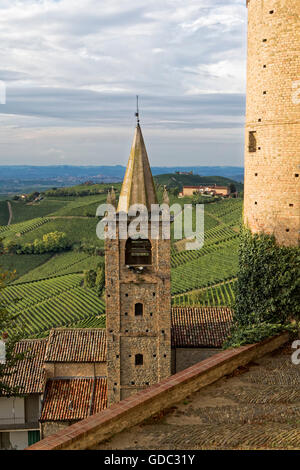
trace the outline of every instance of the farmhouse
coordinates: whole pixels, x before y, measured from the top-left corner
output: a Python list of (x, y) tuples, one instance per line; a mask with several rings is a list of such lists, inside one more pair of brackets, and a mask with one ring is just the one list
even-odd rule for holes
[(192, 196), (196, 193), (204, 194), (204, 193), (212, 195), (227, 196), (229, 196), (230, 192), (230, 188), (226, 186), (219, 186), (215, 184), (210, 185), (190, 186), (183, 186), (182, 193), (181, 191), (180, 196)]

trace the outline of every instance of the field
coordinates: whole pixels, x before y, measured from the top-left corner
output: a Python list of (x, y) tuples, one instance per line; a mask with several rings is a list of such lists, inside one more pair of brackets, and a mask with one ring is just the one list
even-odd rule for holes
[(15, 225), (14, 224), (6, 228), (0, 228), (0, 237), (4, 237), (6, 242), (13, 241), (24, 243), (32, 243), (36, 239), (41, 239), (46, 233), (57, 231), (66, 233), (68, 240), (72, 243), (76, 243), (84, 242), (92, 244), (96, 246), (103, 247), (104, 245), (103, 241), (97, 238), (96, 232), (96, 228), (98, 221), (96, 218), (67, 218), (58, 216), (58, 218), (43, 218), (35, 219)]
[[(85, 253), (71, 251), (66, 253), (56, 254), (52, 256), (42, 264), (29, 272), (13, 283), (13, 284), (39, 280), (62, 275), (62, 274), (79, 273), (87, 269), (96, 268), (98, 264), (104, 261), (102, 257), (89, 255)], [(23, 259), (24, 254), (18, 257)]]
[[(8, 217), (7, 202), (1, 199), (2, 221), (0, 228), (0, 238), (4, 239), (4, 245), (11, 241), (21, 244), (30, 243), (48, 233), (55, 231), (64, 232), (71, 245), (71, 250), (56, 253), (52, 252), (40, 255), (27, 255), (7, 254), (1, 256), (0, 263), (5, 270), (16, 270), (16, 277), (4, 291), (3, 299), (8, 305), (9, 310), (17, 315), (17, 327), (27, 337), (38, 337), (46, 335), (51, 327), (66, 326), (81, 328), (105, 327), (105, 310), (104, 297), (99, 298), (94, 290), (83, 288), (83, 270), (96, 268), (99, 263), (104, 263), (104, 257), (91, 251), (78, 251), (78, 247), (81, 243), (88, 247), (104, 248), (104, 242), (96, 237), (96, 228), (98, 220), (95, 216), (96, 208), (106, 200), (107, 185), (87, 186), (98, 193), (85, 194), (86, 186), (82, 185), (71, 188), (63, 188), (65, 195), (55, 193), (39, 202), (30, 204), (11, 200), (13, 216), (12, 224), (7, 226)], [(237, 270), (239, 230), (242, 212), (242, 199), (229, 199), (204, 205), (205, 223), (204, 246), (199, 250), (186, 250), (186, 240), (171, 240), (171, 261), (172, 305), (231, 305), (234, 300), (234, 287)], [(181, 217), (180, 210), (184, 204), (191, 204), (191, 198), (179, 198), (170, 192), (170, 204), (176, 203), (180, 206), (176, 217)], [(158, 195), (160, 202), (162, 197), (162, 184), (158, 188)], [(193, 229), (195, 229), (195, 209), (193, 215)], [(113, 185), (118, 191), (120, 186)]]
[(42, 265), (42, 266), (51, 258), (51, 254), (29, 255), (24, 255), (9, 254), (5, 255), (0, 255), (0, 266), (3, 270), (11, 272), (16, 271), (15, 279), (19, 278), (27, 273), (30, 273), (38, 267)]
[(237, 249), (238, 247), (238, 240), (234, 240), (226, 244), (222, 248), (206, 254), (172, 269), (171, 275), (172, 287), (172, 295), (186, 292), (219, 283), (225, 280), (231, 279), (236, 275), (238, 259)]
[(231, 306), (234, 300), (234, 292), (235, 280), (231, 280), (229, 281), (196, 291), (181, 295), (177, 295), (172, 298), (172, 306)]
[[(0, 226), (0, 237), (6, 239), (16, 239), (24, 235), (29, 232), (34, 232), (38, 230), (42, 226), (50, 222), (50, 219), (46, 218), (36, 218), (27, 221), (21, 222), (17, 224), (12, 224), (8, 226)], [(44, 233), (48, 233), (49, 230), (44, 228)]]
[(13, 312), (16, 317), (17, 329), (23, 332), (26, 336), (31, 337), (44, 336), (51, 328), (61, 326), (69, 326), (80, 321), (92, 316), (98, 316), (104, 313), (105, 309), (103, 300), (100, 299), (92, 289), (85, 289), (81, 287), (82, 277), (80, 274), (72, 274), (45, 280), (9, 286), (5, 289), (2, 300), (8, 304), (8, 311)]
[(15, 224), (26, 221), (36, 218), (44, 217), (56, 211), (65, 206), (65, 201), (59, 201), (46, 199), (37, 203), (31, 204), (27, 204), (23, 202), (15, 201), (11, 201), (12, 211), (13, 214), (12, 223)]

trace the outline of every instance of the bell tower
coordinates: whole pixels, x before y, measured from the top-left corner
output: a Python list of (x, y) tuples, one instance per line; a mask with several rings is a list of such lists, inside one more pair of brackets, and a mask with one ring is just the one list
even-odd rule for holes
[(146, 222), (148, 226), (148, 238), (120, 238), (120, 213), (127, 214), (133, 204), (143, 204), (150, 213), (152, 204), (158, 204), (156, 192), (140, 125), (138, 120), (130, 155), (122, 187), (117, 210), (116, 239), (105, 239), (106, 297), (107, 361), (108, 406), (115, 403), (171, 375), (171, 304), (170, 281), (170, 240), (151, 238), (150, 219)]

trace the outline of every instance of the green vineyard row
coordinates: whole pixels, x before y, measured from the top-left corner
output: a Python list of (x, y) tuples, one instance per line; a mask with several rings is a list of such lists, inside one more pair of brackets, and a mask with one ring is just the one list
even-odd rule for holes
[(183, 293), (191, 290), (198, 289), (212, 285), (231, 279), (236, 276), (238, 264), (237, 241), (233, 240), (231, 244), (229, 244), (225, 247), (179, 266), (171, 270), (172, 290), (172, 295)]
[(227, 307), (232, 305), (234, 301), (235, 297), (234, 291), (235, 281), (230, 281), (230, 282), (207, 288), (195, 293), (188, 293), (181, 295), (176, 296), (172, 298), (172, 306), (227, 306)]
[(103, 314), (105, 310), (105, 304), (96, 294), (93, 289), (85, 289), (80, 286), (83, 277), (79, 275), (67, 275), (56, 278), (13, 286), (9, 286), (5, 291), (5, 296), (4, 300), (9, 304), (7, 308), (8, 312), (13, 312), (16, 317), (16, 329), (31, 337), (38, 335), (54, 327), (64, 326), (68, 326), (86, 318)]
[(28, 221), (18, 223), (7, 226), (0, 226), (0, 235), (5, 237), (5, 238), (10, 236), (13, 235), (18, 234), (22, 235), (38, 228), (46, 223), (50, 222), (50, 218), (36, 218)]

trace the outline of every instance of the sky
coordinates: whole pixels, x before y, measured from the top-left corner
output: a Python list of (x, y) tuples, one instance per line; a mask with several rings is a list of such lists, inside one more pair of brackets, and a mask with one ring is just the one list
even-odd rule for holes
[(247, 9), (243, 0), (0, 0), (0, 99), (6, 89), (6, 104), (0, 103), (0, 165), (46, 165), (61, 164), (84, 165), (126, 164), (134, 132), (136, 95), (139, 95), (141, 124), (151, 164), (156, 166), (197, 165), (243, 165), (243, 153), (246, 71), (246, 43)]

